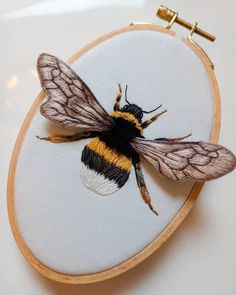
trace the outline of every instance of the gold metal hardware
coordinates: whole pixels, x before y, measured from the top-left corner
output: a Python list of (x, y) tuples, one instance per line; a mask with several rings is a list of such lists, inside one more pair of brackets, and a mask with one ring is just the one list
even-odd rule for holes
[[(199, 28), (197, 22), (193, 24), (192, 24), (181, 18), (180, 18), (178, 13), (168, 8), (161, 5), (157, 11), (156, 15), (163, 20), (167, 21), (168, 22), (165, 28), (170, 30), (174, 23), (177, 23), (182, 26), (190, 30), (190, 32), (187, 38), (187, 40), (193, 44), (199, 51), (205, 55), (212, 69), (214, 69), (214, 66), (211, 60), (207, 54), (200, 45), (199, 45), (192, 39), (192, 35), (195, 33), (203, 37), (212, 42), (215, 41), (216, 37), (203, 30)], [(131, 25), (129, 26), (142, 25), (158, 25), (154, 23), (144, 22), (133, 22), (129, 24)]]
[(212, 42), (216, 39), (216, 37), (201, 29), (197, 27), (197, 21), (193, 24), (190, 23), (179, 17), (178, 13), (173, 11), (166, 7), (162, 6), (161, 5), (156, 14), (156, 15), (162, 19), (168, 21), (168, 23), (166, 26), (167, 29), (170, 29), (175, 22), (186, 28), (190, 30), (190, 32), (187, 38), (188, 41), (190, 42), (204, 54), (208, 60), (209, 63), (213, 70), (215, 68), (214, 67), (213, 63), (207, 54), (203, 49), (203, 48), (196, 43), (192, 38), (192, 35), (195, 33), (203, 37)]
[[(178, 13), (177, 13), (173, 11), (168, 8), (161, 5), (156, 14), (158, 17), (169, 22), (169, 23), (167, 26), (171, 24), (172, 26), (174, 22), (175, 22), (186, 28), (190, 30), (192, 30), (192, 29), (194, 25), (186, 21), (178, 16)], [(216, 37), (201, 29), (197, 27), (194, 29), (194, 33), (195, 33), (207, 39), (212, 42), (216, 39)]]
[(195, 31), (197, 27), (197, 23), (196, 21), (193, 25), (191, 30), (187, 38), (188, 41), (190, 42), (202, 52), (206, 57), (207, 58), (210, 65), (212, 69), (214, 69), (214, 65), (213, 63), (207, 54), (203, 49), (203, 48), (196, 43), (192, 38), (192, 36)]
[(178, 13), (176, 12), (172, 12), (174, 13), (173, 16), (169, 22), (166, 26), (167, 29), (170, 29), (178, 17)]

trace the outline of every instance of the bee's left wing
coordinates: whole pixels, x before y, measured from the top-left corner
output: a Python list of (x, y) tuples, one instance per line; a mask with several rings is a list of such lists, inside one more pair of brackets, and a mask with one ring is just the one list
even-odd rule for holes
[(149, 140), (135, 137), (131, 143), (132, 147), (152, 165), (155, 170), (170, 180), (181, 181), (187, 178), (197, 181), (202, 181), (214, 179), (222, 176), (232, 171), (236, 165), (236, 159), (233, 153), (227, 149), (219, 145), (212, 144), (205, 142), (177, 142), (161, 140)]
[(50, 120), (64, 127), (65, 128), (74, 130), (83, 129), (97, 131), (102, 131), (110, 129), (113, 126), (114, 122), (110, 115), (106, 111), (99, 103), (92, 92), (82, 79), (73, 71), (73, 69), (61, 60), (54, 56), (47, 54), (41, 54), (38, 59), (37, 68), (42, 87), (45, 91), (47, 95), (47, 99), (40, 107), (41, 114)]

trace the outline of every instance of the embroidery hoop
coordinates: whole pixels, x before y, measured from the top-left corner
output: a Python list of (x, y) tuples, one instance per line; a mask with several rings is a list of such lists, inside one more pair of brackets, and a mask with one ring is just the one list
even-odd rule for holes
[[(171, 235), (183, 220), (191, 209), (203, 186), (202, 183), (195, 184), (191, 192), (179, 212), (161, 234), (149, 245), (136, 255), (119, 265), (111, 269), (97, 273), (86, 275), (68, 275), (57, 272), (47, 267), (32, 254), (30, 250), (26, 245), (21, 235), (17, 221), (14, 197), (14, 181), (17, 162), (23, 141), (29, 126), (38, 108), (45, 96), (43, 92), (41, 92), (32, 107), (21, 129), (15, 147), (9, 171), (8, 188), (8, 210), (11, 227), (16, 241), (22, 253), (31, 265), (41, 273), (50, 279), (65, 283), (71, 283), (75, 284), (96, 282), (111, 278), (120, 274), (130, 269), (141, 262), (159, 248)], [(188, 40), (184, 39), (183, 42), (192, 49), (204, 65), (210, 81), (212, 93), (214, 109), (213, 124), (211, 135), (211, 142), (217, 143), (219, 134), (220, 122), (220, 97), (216, 79), (208, 59), (205, 55)], [(139, 30), (148, 30), (160, 32), (174, 36), (176, 36), (174, 32), (157, 25), (137, 24), (136, 25), (123, 28), (107, 34), (93, 41), (79, 51), (69, 59), (68, 63), (70, 64), (101, 43), (109, 39), (122, 33)]]

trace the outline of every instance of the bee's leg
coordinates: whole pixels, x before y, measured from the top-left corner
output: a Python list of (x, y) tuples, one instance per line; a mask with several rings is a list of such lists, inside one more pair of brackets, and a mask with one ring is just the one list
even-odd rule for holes
[(192, 134), (192, 133), (188, 134), (186, 136), (174, 138), (167, 138), (165, 137), (161, 138), (157, 138), (154, 140), (161, 141), (168, 141), (177, 142), (187, 138), (193, 135)]
[(161, 115), (167, 112), (167, 110), (165, 110), (161, 112), (154, 116), (150, 119), (143, 122), (141, 125), (142, 128), (146, 128), (152, 123), (158, 119)]
[(159, 215), (154, 209), (151, 203), (151, 198), (145, 183), (144, 178), (141, 167), (140, 162), (141, 161), (133, 163), (135, 170), (136, 177), (137, 183), (138, 186), (142, 197), (145, 203), (149, 206), (150, 210), (154, 212), (157, 215)]
[(86, 138), (92, 137), (96, 136), (94, 132), (86, 132), (82, 133), (77, 133), (70, 135), (54, 135), (46, 137), (43, 137), (35, 136), (39, 139), (52, 142), (53, 143), (60, 143), (71, 142)]
[(120, 108), (120, 102), (122, 95), (122, 90), (121, 85), (122, 84), (118, 83), (118, 93), (113, 107), (114, 111), (118, 111)]

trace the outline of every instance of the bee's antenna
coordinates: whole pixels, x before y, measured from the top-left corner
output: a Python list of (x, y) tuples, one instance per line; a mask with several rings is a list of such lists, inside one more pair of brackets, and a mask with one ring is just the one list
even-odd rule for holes
[(127, 93), (128, 85), (126, 85), (125, 90), (125, 100), (130, 106), (130, 103), (127, 98)]
[(147, 114), (151, 113), (155, 111), (161, 107), (162, 107), (162, 104), (160, 105), (156, 108), (150, 111), (141, 111), (146, 114)]

